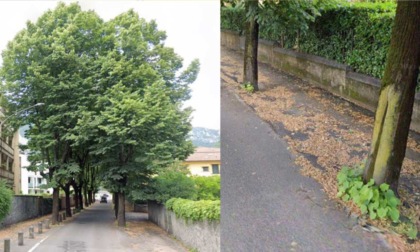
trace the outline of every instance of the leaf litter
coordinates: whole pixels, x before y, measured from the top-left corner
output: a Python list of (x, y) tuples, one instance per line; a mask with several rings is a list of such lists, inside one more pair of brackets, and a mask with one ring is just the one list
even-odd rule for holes
[[(260, 92), (250, 93), (240, 87), (241, 75), (241, 53), (222, 48), (221, 69), (221, 78), (224, 87), (238, 94), (242, 100), (255, 110), (259, 117), (266, 121), (275, 128), (282, 128), (291, 153), (295, 155), (295, 162), (300, 168), (301, 174), (311, 177), (318, 181), (329, 198), (339, 202), (355, 213), (360, 216), (360, 212), (354, 204), (340, 200), (336, 196), (338, 189), (336, 177), (342, 166), (356, 166), (363, 163), (369, 151), (374, 119), (373, 114), (357, 107), (344, 100), (285, 73), (275, 70), (260, 62), (259, 75)], [(400, 198), (404, 203), (400, 210), (402, 215), (410, 216), (420, 230), (420, 161), (405, 157), (401, 173), (399, 192)], [(394, 232), (387, 221), (369, 220), (370, 224), (387, 231), (385, 236), (396, 251), (420, 251), (420, 239), (410, 244), (405, 238)], [(420, 157), (420, 143), (410, 136), (407, 144), (408, 148)]]

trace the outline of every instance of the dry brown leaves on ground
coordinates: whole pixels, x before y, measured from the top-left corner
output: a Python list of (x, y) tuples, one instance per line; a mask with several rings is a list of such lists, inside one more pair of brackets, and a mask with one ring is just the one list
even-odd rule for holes
[[(241, 58), (238, 53), (223, 49), (222, 56), (222, 71), (221, 78), (225, 87), (237, 93), (248, 105), (252, 107), (261, 118), (271, 124), (274, 129), (279, 128), (287, 135), (283, 138), (288, 142), (290, 150), (296, 157), (295, 162), (301, 169), (302, 174), (316, 179), (330, 198), (341, 202), (354, 211), (360, 214), (354, 204), (336, 199), (337, 187), (336, 175), (343, 165), (354, 166), (361, 164), (368, 154), (373, 121), (373, 117), (356, 108), (348, 103), (302, 81), (271, 69), (263, 65), (259, 68), (260, 90), (252, 95), (239, 86)], [(402, 200), (409, 208), (401, 207), (402, 214), (408, 214), (419, 220), (420, 186), (420, 161), (406, 158), (404, 162), (401, 177), (404, 182), (400, 196)], [(420, 251), (420, 240), (410, 245), (399, 235), (388, 233), (387, 236), (397, 251)], [(407, 145), (412, 151), (420, 153), (420, 144), (410, 137)], [(373, 224), (386, 228), (378, 221)]]

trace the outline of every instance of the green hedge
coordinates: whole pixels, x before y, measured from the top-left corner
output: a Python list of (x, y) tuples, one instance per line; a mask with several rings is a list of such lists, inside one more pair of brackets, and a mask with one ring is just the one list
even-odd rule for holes
[(194, 201), (185, 199), (177, 198), (172, 198), (165, 203), (166, 208), (173, 211), (177, 217), (181, 217), (195, 221), (204, 220), (220, 220), (220, 200), (206, 200)]
[(215, 200), (220, 199), (220, 176), (197, 176), (192, 178), (195, 184), (195, 187), (197, 191), (197, 200)]
[[(285, 48), (296, 49), (306, 53), (320, 56), (346, 64), (354, 68), (356, 72), (367, 74), (378, 78), (382, 78), (388, 48), (390, 43), (391, 31), (395, 14), (396, 5), (393, 3), (361, 3), (349, 4), (343, 3), (320, 10), (321, 16), (317, 17), (314, 22), (309, 24), (309, 29), (304, 33), (300, 33), (296, 31), (287, 33), (277, 42)], [(231, 8), (222, 8), (221, 13), (221, 28), (242, 33), (245, 16), (245, 11)], [(268, 32), (268, 27), (260, 26), (260, 38), (271, 40), (277, 40), (278, 35)]]
[(12, 199), (13, 193), (6, 185), (1, 179), (0, 181), (0, 221), (1, 221), (7, 216), (10, 211), (12, 203)]

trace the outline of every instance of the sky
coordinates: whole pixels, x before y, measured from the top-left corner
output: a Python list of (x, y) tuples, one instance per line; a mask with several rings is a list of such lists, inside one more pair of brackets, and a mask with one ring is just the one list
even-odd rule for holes
[[(192, 98), (186, 102), (186, 106), (190, 106), (195, 110), (192, 115), (192, 126), (216, 129), (220, 130), (220, 22), (220, 4), (218, 0), (201, 0), (197, 1), (191, 0), (186, 1), (170, 0), (163, 1), (157, 0), (137, 0), (125, 1), (105, 0), (99, 1), (82, 0), (78, 1), (61, 1), (66, 3), (78, 2), (83, 10), (94, 10), (103, 20), (108, 20), (132, 8), (139, 13), (139, 16), (149, 21), (153, 19), (157, 22), (159, 30), (166, 30), (167, 38), (164, 45), (174, 48), (175, 52), (184, 59), (184, 67), (188, 66), (193, 59), (198, 58), (200, 62), (200, 72), (197, 79), (191, 86)], [(25, 28), (28, 20), (35, 22), (47, 9), (54, 9), (58, 2), (50, 0), (38, 1), (8, 1), (0, 0), (0, 52), (5, 49), (9, 41), (13, 39), (18, 32)], [(0, 56), (0, 65), (2, 61)]]

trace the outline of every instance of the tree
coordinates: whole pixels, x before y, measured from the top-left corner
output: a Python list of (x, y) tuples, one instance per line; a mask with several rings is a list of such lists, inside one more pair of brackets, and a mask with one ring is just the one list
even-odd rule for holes
[(371, 149), (364, 170), (364, 181), (367, 182), (373, 178), (376, 184), (388, 183), (392, 189), (397, 192), (398, 184), (402, 163), (405, 156), (406, 146), (413, 107), (416, 86), (419, 72), (420, 58), (420, 47), (416, 45), (420, 39), (420, 2), (414, 1), (398, 1), (394, 26), (392, 31), (391, 42), (387, 58), (384, 76), (382, 82), (375, 118)]
[(25, 28), (8, 44), (7, 48), (3, 53), (3, 65), (1, 72), (3, 82), (2, 91), (4, 97), (2, 106), (12, 111), (31, 106), (39, 102), (44, 102), (45, 106), (35, 108), (22, 113), (10, 120), (13, 126), (30, 125), (26, 135), (29, 140), (28, 146), (31, 151), (30, 159), (33, 168), (42, 171), (47, 168), (50, 183), (53, 188), (53, 207), (52, 222), (56, 224), (58, 213), (59, 182), (53, 178), (57, 173), (62, 176), (66, 166), (73, 163), (72, 150), (72, 142), (68, 137), (69, 130), (75, 127), (81, 110), (92, 102), (85, 99), (87, 92), (91, 92), (94, 80), (90, 78), (92, 61), (99, 55), (106, 44), (102, 39), (102, 27), (103, 21), (93, 12), (82, 12), (79, 5), (75, 4), (66, 5), (61, 2), (54, 10), (45, 12), (35, 23), (28, 22)]
[(3, 106), (14, 111), (42, 102), (46, 105), (23, 113), (9, 121), (14, 125), (30, 125), (26, 135), (29, 140), (27, 147), (31, 150), (29, 158), (32, 168), (38, 170), (48, 170), (49, 184), (54, 187), (53, 196), (53, 223), (57, 221), (59, 187), (65, 190), (67, 199), (72, 185), (77, 196), (78, 207), (83, 207), (82, 194), (88, 206), (93, 200), (93, 193), (98, 185), (98, 176), (106, 181), (119, 200), (119, 226), (125, 225), (124, 214), (124, 195), (136, 180), (148, 178), (155, 167), (162, 166), (177, 158), (183, 159), (192, 152), (192, 144), (186, 140), (191, 127), (189, 120), (191, 109), (182, 109), (182, 102), (190, 98), (189, 84), (196, 80), (200, 64), (196, 59), (182, 72), (182, 59), (172, 49), (164, 45), (165, 32), (158, 30), (156, 22), (147, 22), (131, 10), (105, 23), (92, 11), (82, 11), (79, 5), (74, 3), (67, 6), (61, 2), (57, 8), (42, 15), (36, 23), (28, 22), (26, 28), (19, 33), (3, 53), (3, 66), (1, 70)]
[(107, 43), (107, 53), (100, 56), (94, 63), (94, 75), (91, 79), (99, 80), (95, 84), (95, 91), (89, 94), (95, 105), (84, 110), (73, 131), (72, 138), (76, 143), (91, 142), (91, 153), (97, 161), (95, 165), (99, 166), (107, 188), (112, 191), (118, 200), (117, 209), (118, 226), (125, 226), (125, 198), (128, 192), (138, 183), (142, 183), (148, 179), (157, 167), (164, 166), (178, 158), (182, 159), (188, 156), (193, 150), (191, 142), (187, 141), (187, 136), (191, 128), (189, 121), (191, 109), (181, 109), (182, 102), (190, 97), (189, 84), (196, 80), (199, 68), (199, 63), (196, 59), (183, 71), (179, 73), (182, 66), (182, 59), (174, 53), (173, 48), (164, 47), (165, 33), (158, 30), (155, 21), (147, 22), (131, 10), (120, 15), (106, 23), (103, 30)]
[(100, 154), (108, 158), (104, 162), (104, 179), (109, 182), (107, 187), (118, 195), (118, 226), (125, 226), (125, 197), (131, 187), (129, 182), (132, 177), (137, 179), (150, 177), (153, 172), (154, 161), (159, 160), (160, 164), (163, 160), (171, 160), (175, 158), (184, 158), (193, 151), (190, 145), (184, 145), (191, 127), (188, 123), (190, 111), (180, 109), (178, 104), (171, 102), (170, 91), (165, 85), (163, 81), (157, 81), (143, 90), (142, 95), (140, 91), (132, 91), (120, 83), (109, 89), (99, 102), (98, 106), (103, 108), (101, 113), (95, 116), (93, 120), (97, 122), (98, 127), (102, 133), (97, 139), (96, 155)]
[(273, 37), (281, 38), (283, 33), (291, 30), (297, 33), (304, 32), (308, 29), (308, 23), (314, 20), (319, 13), (317, 8), (323, 5), (323, 1), (314, 2), (309, 0), (290, 0), (286, 1), (276, 0), (267, 0), (263, 1), (253, 0), (246, 0), (238, 4), (236, 8), (245, 8), (246, 15), (245, 36), (244, 67), (243, 65), (243, 85), (252, 84), (254, 91), (259, 91), (258, 80), (258, 43), (260, 26), (264, 26), (266, 31), (276, 35)]
[(250, 84), (253, 86), (254, 91), (258, 91), (258, 55), (259, 25), (257, 21), (258, 12), (259, 8), (258, 4), (259, 0), (250, 0), (245, 2), (245, 7), (247, 14), (247, 19), (245, 31), (245, 50), (244, 54), (243, 77), (243, 85)]

